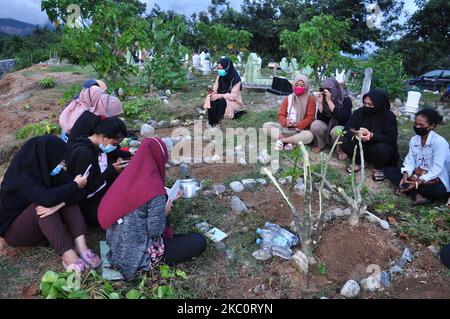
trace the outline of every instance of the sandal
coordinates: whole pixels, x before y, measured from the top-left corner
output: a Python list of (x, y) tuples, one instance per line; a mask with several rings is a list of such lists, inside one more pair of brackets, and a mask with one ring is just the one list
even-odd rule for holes
[(284, 147), (284, 143), (280, 140), (278, 140), (275, 142), (274, 149), (274, 150), (278, 151), (282, 151)]
[[(353, 170), (352, 164), (350, 164), (346, 167), (348, 168), (346, 169), (349, 174), (350, 174), (354, 171)], [(356, 164), (355, 163), (355, 167), (354, 172), (356, 173), (360, 171), (361, 170), (361, 166)]]
[(73, 271), (77, 273), (83, 273), (87, 268), (88, 270), (88, 266), (85, 261), (81, 258), (79, 258), (75, 263), (68, 265), (63, 261), (62, 262), (64, 269), (68, 272)]
[(383, 181), (385, 178), (385, 176), (382, 170), (374, 169), (373, 171), (373, 175), (372, 177), (373, 181)]
[(93, 252), (93, 251), (89, 249), (82, 253), (81, 256), (82, 260), (86, 263), (88, 267), (94, 269), (100, 266), (102, 262), (100, 257)]
[(284, 150), (289, 151), (293, 149), (294, 148), (293, 144), (289, 143), (284, 146)]

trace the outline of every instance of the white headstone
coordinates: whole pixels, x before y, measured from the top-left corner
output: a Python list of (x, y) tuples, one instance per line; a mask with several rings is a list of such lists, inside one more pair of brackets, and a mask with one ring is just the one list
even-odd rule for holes
[(413, 113), (413, 114), (417, 113), (417, 112), (419, 108), (419, 104), (421, 97), (421, 93), (419, 92), (413, 91), (409, 91), (408, 94), (407, 102), (406, 102), (404, 111), (408, 113)]
[(291, 61), (293, 71), (297, 71), (299, 70), (299, 66), (296, 58), (293, 58)]
[(283, 57), (281, 63), (280, 62), (280, 67), (282, 71), (287, 72), (289, 69), (289, 65), (286, 57)]
[(365, 75), (361, 91), (361, 96), (363, 96), (370, 91), (371, 85), (371, 78), (373, 71), (373, 69), (371, 68), (366, 68), (365, 71)]
[(336, 80), (339, 82), (337, 83), (344, 84), (345, 82), (345, 72), (347, 71), (343, 70), (340, 73), (338, 69), (335, 70)]
[(193, 67), (196, 69), (200, 69), (201, 67), (201, 58), (199, 54), (194, 54), (192, 58), (193, 63)]

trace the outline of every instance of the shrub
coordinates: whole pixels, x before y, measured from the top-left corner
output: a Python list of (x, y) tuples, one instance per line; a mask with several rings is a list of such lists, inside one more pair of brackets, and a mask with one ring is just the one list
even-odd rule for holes
[(26, 139), (31, 138), (37, 136), (48, 134), (55, 134), (59, 133), (60, 129), (59, 126), (53, 123), (49, 123), (48, 121), (41, 121), (41, 122), (34, 124), (30, 124), (25, 126), (18, 131), (15, 135), (17, 139)]
[(55, 79), (51, 77), (47, 77), (49, 78), (45, 78), (40, 81), (39, 80), (39, 84), (42, 88), (47, 89), (55, 87), (57, 83)]

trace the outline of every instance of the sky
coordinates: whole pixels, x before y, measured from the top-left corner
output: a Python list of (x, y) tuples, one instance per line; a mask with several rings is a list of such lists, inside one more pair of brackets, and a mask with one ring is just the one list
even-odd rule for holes
[[(16, 20), (33, 24), (45, 24), (48, 20), (46, 14), (40, 11), (41, 0), (0, 0), (0, 18), (11, 18)], [(147, 3), (147, 10), (151, 9), (156, 2), (163, 10), (172, 10), (189, 15), (192, 13), (200, 11), (207, 8), (210, 4), (210, 0), (146, 0), (148, 1), (142, 0), (139, 1)], [(405, 9), (412, 14), (416, 9), (416, 7), (413, 0), (405, 0)], [(230, 0), (231, 3), (234, 8), (239, 10), (243, 0)]]

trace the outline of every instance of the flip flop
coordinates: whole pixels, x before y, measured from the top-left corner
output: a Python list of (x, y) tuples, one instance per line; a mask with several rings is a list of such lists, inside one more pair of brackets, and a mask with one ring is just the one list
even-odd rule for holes
[[(346, 169), (349, 174), (350, 174), (354, 171), (352, 171), (353, 168), (351, 164), (347, 166), (347, 169)], [(354, 172), (356, 173), (360, 171), (361, 170), (361, 166), (359, 165), (355, 165), (355, 169)]]
[(376, 170), (374, 169), (372, 177), (373, 181), (379, 182), (377, 181), (383, 181), (385, 178), (385, 176), (382, 170)]
[(77, 273), (83, 273), (87, 268), (88, 270), (88, 266), (85, 261), (81, 258), (79, 258), (75, 263), (68, 265), (63, 261), (62, 262), (63, 266), (66, 271), (73, 271)]
[(89, 249), (82, 253), (81, 256), (82, 260), (86, 263), (88, 267), (94, 269), (100, 266), (102, 262), (100, 257), (93, 252), (93, 251)]
[(291, 150), (294, 148), (293, 144), (289, 143), (284, 146), (284, 150), (290, 151)]

